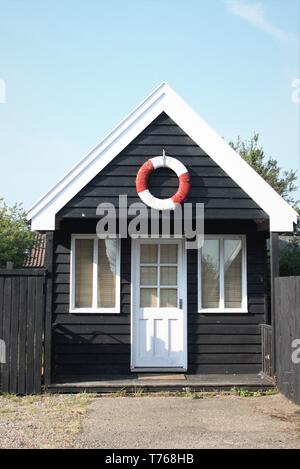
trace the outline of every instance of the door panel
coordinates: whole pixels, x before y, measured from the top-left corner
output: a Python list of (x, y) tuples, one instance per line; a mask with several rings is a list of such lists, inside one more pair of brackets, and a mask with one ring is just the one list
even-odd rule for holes
[(149, 368), (186, 368), (187, 355), (186, 346), (186, 314), (185, 301), (179, 301), (185, 299), (185, 286), (186, 282), (183, 255), (182, 241), (172, 239), (170, 240), (133, 240), (132, 277), (133, 281), (132, 330), (132, 369)]

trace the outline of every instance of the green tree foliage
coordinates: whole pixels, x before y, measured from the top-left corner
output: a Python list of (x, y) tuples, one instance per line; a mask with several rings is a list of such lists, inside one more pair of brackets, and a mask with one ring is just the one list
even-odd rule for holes
[(21, 204), (16, 204), (11, 207), (7, 206), (2, 198), (0, 198), (0, 267), (2, 268), (6, 267), (6, 262), (9, 261), (13, 262), (14, 267), (20, 267), (23, 265), (24, 259), (32, 247), (36, 235), (30, 231), (30, 227), (26, 220), (26, 215)]
[[(296, 180), (297, 182), (297, 171), (292, 170), (286, 171), (282, 170), (277, 161), (273, 158), (268, 158), (259, 143), (259, 133), (254, 133), (253, 137), (248, 141), (242, 141), (240, 137), (237, 139), (236, 143), (230, 142), (230, 144), (253, 169), (267, 182), (291, 205), (299, 212), (299, 203), (295, 198), (295, 193), (297, 190)], [(296, 236), (280, 251), (280, 275), (284, 276), (293, 275), (300, 275), (300, 242)], [(300, 233), (300, 224), (298, 223), (295, 232)]]
[(300, 243), (299, 238), (293, 237), (291, 241), (281, 250), (280, 255), (280, 276), (295, 276), (300, 275)]
[(231, 142), (229, 143), (255, 171), (262, 176), (264, 180), (270, 184), (285, 200), (298, 210), (298, 201), (295, 200), (294, 195), (297, 190), (296, 180), (297, 182), (297, 171), (292, 170), (286, 171), (282, 170), (275, 158), (266, 157), (265, 153), (259, 142), (259, 133), (254, 133), (253, 137), (248, 141), (242, 141), (240, 136), (235, 143)]

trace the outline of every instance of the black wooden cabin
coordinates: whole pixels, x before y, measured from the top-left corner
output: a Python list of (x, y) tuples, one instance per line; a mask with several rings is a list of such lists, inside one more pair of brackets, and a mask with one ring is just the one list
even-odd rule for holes
[[(75, 379), (98, 380), (105, 376), (129, 375), (138, 372), (183, 372), (191, 374), (257, 374), (262, 368), (260, 324), (270, 323), (268, 296), (270, 291), (267, 256), (267, 239), (281, 231), (292, 231), (297, 215), (244, 161), (200, 119), (167, 85), (163, 84), (155, 91), (48, 194), (29, 213), (33, 229), (47, 233), (47, 254), (48, 284), (46, 354), (49, 364), (48, 383)], [(190, 176), (191, 186), (186, 202), (204, 204), (204, 246), (200, 249), (185, 249), (185, 241), (120, 239), (110, 242), (96, 238), (96, 227), (99, 217), (95, 212), (99, 203), (108, 202), (118, 208), (119, 195), (127, 195), (128, 204), (141, 201), (134, 186), (138, 169), (149, 159), (163, 153), (185, 164)], [(169, 168), (159, 168), (149, 177), (149, 190), (157, 198), (169, 198), (177, 190), (178, 178)]]

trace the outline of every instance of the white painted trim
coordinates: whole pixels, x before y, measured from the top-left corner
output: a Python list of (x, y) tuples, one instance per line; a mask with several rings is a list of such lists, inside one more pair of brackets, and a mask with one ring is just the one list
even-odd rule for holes
[(162, 83), (138, 106), (79, 163), (29, 210), (28, 215), (33, 230), (40, 231), (55, 230), (55, 215), (115, 157), (136, 137), (159, 115), (164, 112), (172, 119), (217, 163), (270, 217), (270, 231), (281, 232), (292, 232), (297, 219), (297, 213), (288, 203), (232, 149), (228, 144), (175, 93), (169, 85)]
[[(205, 235), (204, 240), (219, 240), (220, 278), (219, 277), (220, 292), (220, 308), (202, 308), (202, 271), (201, 262), (202, 248), (199, 249), (197, 254), (198, 258), (197, 260), (198, 274), (198, 312), (203, 314), (210, 313), (248, 313), (247, 281), (247, 252), (246, 235), (241, 234), (239, 235), (222, 234), (218, 235)], [(242, 244), (242, 308), (225, 308), (224, 301), (224, 239), (236, 239), (241, 240)]]
[[(71, 234), (71, 241), (70, 264), (70, 296), (69, 313), (76, 314), (115, 314), (121, 312), (120, 297), (120, 285), (121, 281), (120, 277), (121, 259), (121, 244), (120, 239), (117, 239), (117, 248), (116, 271), (116, 306), (113, 308), (97, 308), (97, 292), (98, 284), (97, 279), (98, 257), (98, 236), (94, 234)], [(76, 239), (94, 239), (93, 254), (93, 294), (92, 307), (78, 308), (75, 307), (75, 264), (74, 260), (75, 252), (75, 243)]]
[[(138, 239), (131, 239), (131, 322), (131, 337), (130, 342), (131, 346), (130, 359), (130, 368), (132, 372), (151, 371), (174, 371), (178, 370), (183, 371), (187, 371), (188, 363), (187, 314), (188, 305), (187, 302), (187, 259), (185, 243), (185, 239), (171, 238), (166, 239), (164, 238), (140, 238)], [(134, 314), (137, 309), (139, 298), (138, 292), (139, 280), (138, 276), (139, 272), (136, 267), (139, 260), (139, 246), (144, 243), (149, 244), (159, 244), (171, 243), (177, 244), (179, 248), (178, 253), (181, 257), (182, 277), (183, 281), (177, 283), (180, 287), (179, 291), (183, 301), (183, 306), (182, 310), (183, 316), (183, 337), (184, 359), (184, 367), (141, 367), (135, 366), (135, 345), (133, 341), (135, 336), (134, 326), (135, 328)]]

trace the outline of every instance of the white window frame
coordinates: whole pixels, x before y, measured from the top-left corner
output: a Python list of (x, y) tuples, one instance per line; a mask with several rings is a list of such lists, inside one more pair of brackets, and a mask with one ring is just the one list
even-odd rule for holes
[[(117, 247), (116, 270), (116, 298), (115, 307), (111, 308), (97, 308), (98, 288), (98, 279), (97, 275), (98, 271), (98, 243), (99, 237), (95, 234), (72, 234), (71, 239), (71, 249), (70, 272), (70, 313), (120, 313), (120, 271), (121, 249), (120, 239), (117, 239)], [(75, 287), (76, 283), (75, 278), (75, 243), (77, 239), (89, 239), (94, 241), (93, 254), (93, 274), (92, 307), (85, 307), (81, 308), (75, 307)]]
[[(246, 235), (229, 235), (205, 235), (204, 240), (219, 240), (219, 256), (220, 261), (219, 290), (220, 294), (219, 303), (219, 308), (202, 308), (202, 266), (201, 262), (202, 256), (202, 247), (198, 251), (198, 313), (248, 313), (247, 284), (247, 262), (246, 239)], [(224, 240), (228, 240), (236, 239), (241, 240), (242, 244), (242, 308), (225, 308), (224, 303), (224, 267), (223, 263), (224, 259), (223, 252), (224, 254)]]

